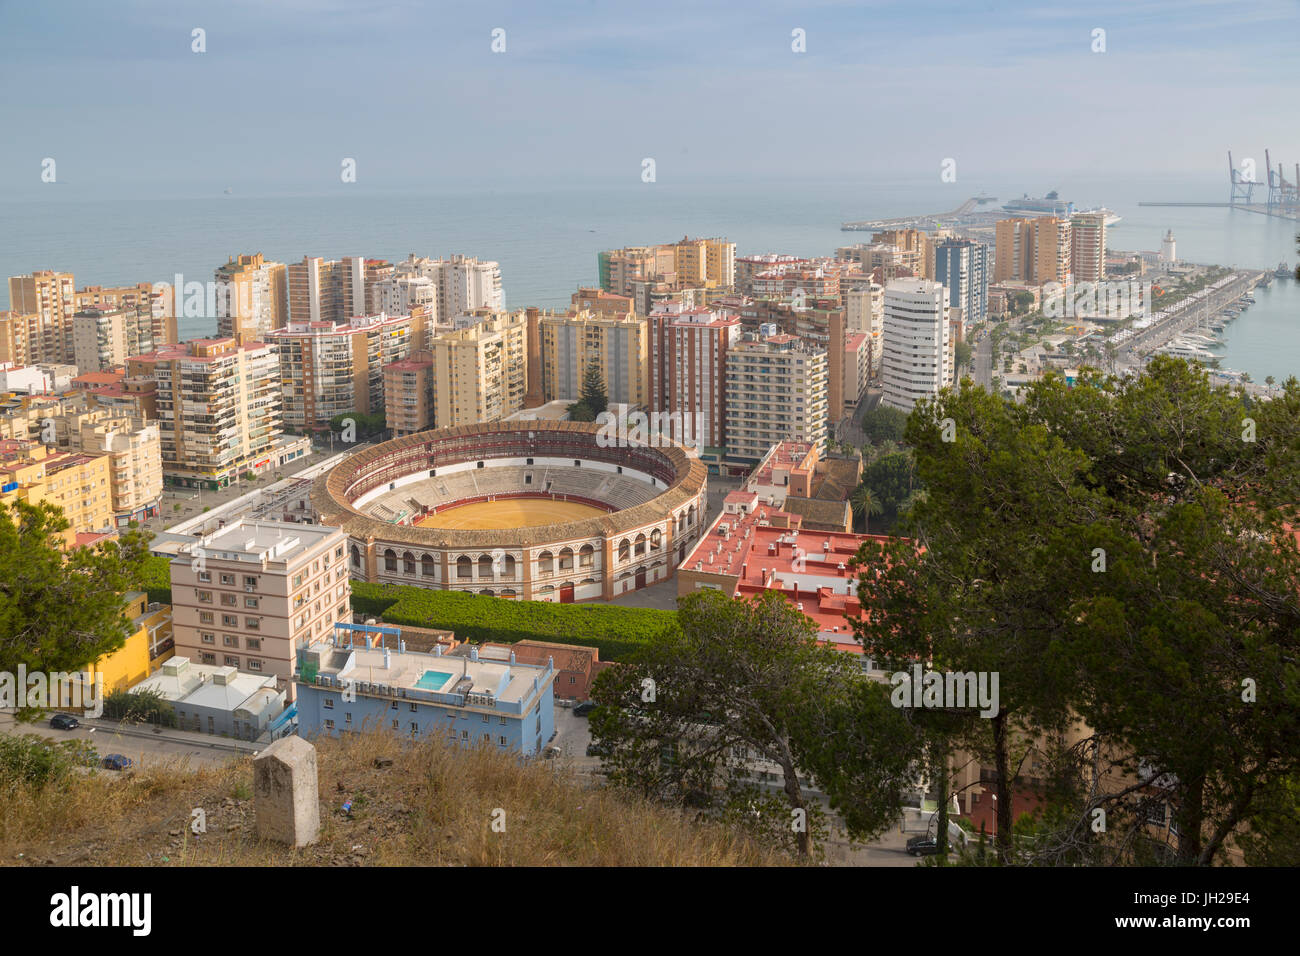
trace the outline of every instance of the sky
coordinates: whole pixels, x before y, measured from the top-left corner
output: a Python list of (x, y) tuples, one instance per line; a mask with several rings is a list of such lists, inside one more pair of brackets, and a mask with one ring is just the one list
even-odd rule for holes
[[(1087, 4), (844, 2), (546, 0), (526, 3), (326, 0), (113, 0), (0, 0), (0, 199), (48, 199), (53, 188), (69, 199), (208, 196), (230, 187), (241, 195), (328, 195), (344, 188), (375, 192), (636, 182), (650, 158), (659, 183), (806, 181), (868, 176), (884, 182), (938, 180), (950, 159), (959, 175), (982, 177), (1226, 176), (1227, 150), (1262, 167), (1264, 147), (1293, 167), (1300, 158), (1300, 57), (1296, 52), (1300, 5), (1296, 0), (1128, 0)], [(355, 160), (356, 182), (343, 183), (344, 162)], [(504, 30), (504, 52), (492, 51), (494, 30)], [(203, 30), (204, 52), (195, 52), (194, 30)], [(795, 31), (803, 31), (805, 51), (795, 53)], [(41, 180), (52, 158), (54, 183)]]

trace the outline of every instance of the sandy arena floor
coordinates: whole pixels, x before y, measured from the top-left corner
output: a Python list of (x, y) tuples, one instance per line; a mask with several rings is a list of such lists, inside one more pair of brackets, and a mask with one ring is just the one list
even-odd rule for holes
[(568, 522), (601, 515), (606, 511), (584, 503), (537, 498), (509, 498), (490, 502), (476, 502), (444, 509), (417, 522), (418, 526), (454, 529), (499, 529), (536, 526)]

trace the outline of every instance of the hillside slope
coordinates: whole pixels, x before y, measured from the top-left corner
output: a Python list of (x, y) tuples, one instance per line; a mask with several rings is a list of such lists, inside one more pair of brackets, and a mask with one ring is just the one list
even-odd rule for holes
[[(215, 865), (495, 865), (683, 866), (782, 865), (793, 861), (720, 826), (702, 824), (624, 793), (602, 788), (585, 788), (567, 767), (549, 762), (521, 762), (506, 753), (452, 750), (436, 739), (413, 744), (383, 732), (317, 741), (322, 825), (320, 844), (300, 850), (258, 841), (254, 830), (251, 757), (218, 768), (193, 770), (175, 766), (148, 767), (122, 774), (104, 771), (75, 774), (42, 787), (6, 783), (0, 825), (0, 857), (7, 865), (142, 866)], [(206, 814), (206, 833), (194, 834), (189, 826), (197, 808)], [(493, 819), (504, 820), (504, 833), (493, 830)], [(351, 815), (340, 808), (352, 800)]]

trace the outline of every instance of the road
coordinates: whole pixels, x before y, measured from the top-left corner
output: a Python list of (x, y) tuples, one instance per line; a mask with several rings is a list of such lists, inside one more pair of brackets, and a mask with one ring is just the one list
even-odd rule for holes
[(114, 725), (106, 723), (92, 727), (85, 720), (79, 729), (65, 731), (49, 728), (47, 719), (30, 724), (19, 724), (11, 713), (0, 713), (0, 733), (15, 735), (29, 733), (54, 740), (80, 739), (94, 747), (101, 757), (115, 752), (133, 759), (136, 767), (170, 765), (189, 770), (222, 764), (239, 755), (231, 747), (231, 742), (223, 738), (202, 739), (208, 735), (166, 730), (163, 735), (154, 735), (147, 728), (124, 733), (117, 731)]
[(993, 390), (992, 377), (992, 336), (984, 333), (979, 339), (973, 354), (974, 378), (976, 385), (990, 392)]

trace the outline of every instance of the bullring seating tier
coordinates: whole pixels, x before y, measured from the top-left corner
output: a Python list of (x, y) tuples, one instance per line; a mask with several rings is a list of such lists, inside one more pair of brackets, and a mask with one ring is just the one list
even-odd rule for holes
[(421, 506), (440, 507), (462, 500), (489, 495), (528, 493), (546, 494), (548, 487), (552, 495), (572, 495), (604, 503), (618, 511), (648, 502), (662, 492), (646, 482), (632, 477), (578, 467), (521, 467), (501, 466), (457, 472), (403, 485), (386, 492), (363, 507), (364, 512), (382, 521), (393, 522), (404, 511), (418, 516)]

